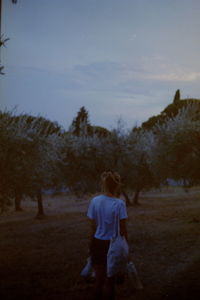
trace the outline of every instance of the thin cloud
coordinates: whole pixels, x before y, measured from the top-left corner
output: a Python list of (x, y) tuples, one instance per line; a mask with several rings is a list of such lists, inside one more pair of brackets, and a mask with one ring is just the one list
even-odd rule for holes
[(152, 84), (157, 85), (160, 83), (172, 83), (176, 84), (176, 82), (183, 83), (185, 82), (194, 83), (200, 78), (200, 72), (188, 69), (181, 66), (171, 64), (160, 57), (154, 58), (144, 58), (136, 62), (131, 64), (108, 61), (97, 61), (89, 64), (81, 65), (75, 65), (73, 68), (65, 70), (64, 75), (66, 82), (66, 88), (68, 91), (72, 90), (76, 93), (83, 91), (87, 92), (90, 91), (94, 91), (111, 93), (116, 95), (121, 94), (127, 95), (139, 94), (148, 96), (151, 95), (151, 88)]
[(178, 65), (170, 63), (166, 61), (161, 57), (150, 58), (142, 58), (140, 62), (133, 64), (122, 65), (121, 72), (121, 78), (123, 82), (129, 81), (140, 80), (147, 81), (145, 80), (160, 81), (167, 81), (165, 82), (171, 81), (188, 82), (197, 81), (200, 77), (200, 72), (189, 69), (183, 66)]
[(158, 74), (152, 75), (148, 77), (147, 75), (147, 79), (165, 81), (184, 81), (186, 82), (191, 81), (195, 81), (199, 79), (200, 77), (200, 72), (194, 72), (186, 73), (182, 71), (183, 72), (179, 71), (177, 72)]

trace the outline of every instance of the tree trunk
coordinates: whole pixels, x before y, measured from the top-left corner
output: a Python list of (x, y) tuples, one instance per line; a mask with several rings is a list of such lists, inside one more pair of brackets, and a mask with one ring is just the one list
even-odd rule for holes
[(189, 192), (187, 180), (184, 178), (183, 177), (183, 182), (184, 190), (187, 194)]
[(45, 217), (43, 206), (43, 202), (41, 189), (39, 189), (37, 193), (37, 198), (38, 208), (38, 212), (36, 216), (37, 219), (41, 219)]
[(141, 190), (139, 189), (141, 188), (136, 188), (135, 194), (133, 200), (133, 204), (135, 205), (139, 205), (139, 195)]
[(21, 204), (22, 197), (22, 193), (19, 191), (15, 190), (15, 211), (22, 211)]
[(122, 195), (124, 196), (126, 203), (127, 206), (131, 206), (132, 205), (130, 201), (129, 197), (125, 191), (122, 191)]

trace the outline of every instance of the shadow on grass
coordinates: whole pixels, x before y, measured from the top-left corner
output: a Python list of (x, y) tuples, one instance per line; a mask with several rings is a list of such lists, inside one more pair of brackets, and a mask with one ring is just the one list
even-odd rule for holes
[(200, 259), (196, 261), (187, 269), (178, 276), (175, 283), (174, 282), (174, 287), (167, 289), (165, 295), (160, 299), (168, 299), (173, 300), (171, 299), (182, 300), (195, 300), (200, 299)]

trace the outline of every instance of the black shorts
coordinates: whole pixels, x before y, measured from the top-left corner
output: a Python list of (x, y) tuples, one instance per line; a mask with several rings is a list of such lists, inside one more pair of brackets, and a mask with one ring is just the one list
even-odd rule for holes
[(107, 253), (109, 248), (110, 242), (110, 240), (102, 240), (95, 238), (93, 238), (90, 249), (90, 253), (92, 262), (92, 264), (107, 264)]

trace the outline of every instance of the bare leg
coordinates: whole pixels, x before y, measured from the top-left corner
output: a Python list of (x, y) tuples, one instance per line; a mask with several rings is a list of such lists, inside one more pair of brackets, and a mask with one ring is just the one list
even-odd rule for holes
[(108, 300), (114, 300), (115, 298), (115, 279), (114, 277), (108, 278), (107, 276), (105, 283), (105, 299)]
[(103, 299), (103, 287), (105, 282), (106, 276), (106, 266), (103, 264), (97, 264), (93, 266), (95, 271), (96, 280), (95, 282), (94, 293), (93, 300), (98, 300)]

